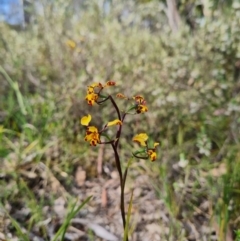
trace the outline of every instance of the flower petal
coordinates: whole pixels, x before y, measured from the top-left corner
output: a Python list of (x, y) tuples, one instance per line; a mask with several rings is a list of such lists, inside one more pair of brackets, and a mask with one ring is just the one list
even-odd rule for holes
[(89, 86), (87, 90), (87, 94), (91, 94), (94, 93), (94, 88), (95, 87)]
[(98, 129), (94, 126), (88, 126), (87, 128), (87, 132), (92, 133), (98, 132)]
[(92, 83), (89, 87), (95, 88), (96, 87), (102, 88), (103, 86), (100, 82), (96, 83), (98, 82), (94, 83)]
[(160, 144), (157, 142), (154, 143), (154, 148)]
[(118, 119), (111, 121), (107, 123), (107, 126), (118, 125), (122, 125), (122, 121), (121, 121)]
[(145, 100), (143, 97), (144, 96), (138, 95), (136, 96), (134, 96), (133, 99), (139, 104), (143, 104), (144, 105), (146, 101)]
[(148, 137), (146, 133), (141, 133), (137, 135), (133, 138), (134, 143), (135, 142), (137, 142), (142, 146), (146, 146), (146, 140), (147, 142)]
[(88, 114), (88, 115), (81, 118), (81, 125), (88, 126), (89, 122), (90, 124), (91, 119), (91, 115)]

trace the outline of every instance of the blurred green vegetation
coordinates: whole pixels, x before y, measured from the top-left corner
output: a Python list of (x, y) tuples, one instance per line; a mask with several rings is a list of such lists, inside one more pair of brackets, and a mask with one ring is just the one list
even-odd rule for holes
[[(149, 114), (128, 120), (121, 152), (123, 157), (128, 156), (132, 147), (131, 139), (134, 133), (146, 131), (161, 143), (158, 160), (154, 163), (146, 164), (149, 176), (153, 178), (156, 191), (165, 201), (173, 219), (172, 236), (176, 236), (178, 232), (178, 220), (183, 218), (185, 208), (192, 209), (199, 204), (200, 200), (205, 199), (212, 203), (212, 219), (217, 221), (219, 228), (219, 240), (224, 240), (228, 229), (233, 233), (240, 227), (239, 217), (240, 199), (240, 74), (240, 3), (233, 1), (224, 6), (223, 1), (209, 1), (209, 14), (199, 13), (199, 4), (189, 1), (178, 1), (177, 8), (181, 17), (181, 27), (177, 33), (172, 33), (164, 10), (165, 2), (157, 1), (112, 1), (110, 13), (106, 13), (100, 4), (90, 1), (79, 14), (79, 18), (73, 17), (69, 5), (56, 0), (56, 12), (49, 6), (44, 7), (44, 16), (36, 16), (33, 22), (28, 24), (24, 30), (17, 30), (3, 23), (0, 24), (0, 155), (1, 189), (6, 191), (0, 193), (2, 203), (23, 201), (30, 206), (33, 199), (24, 194), (24, 185), (18, 181), (22, 179), (21, 167), (30, 163), (44, 162), (67, 188), (71, 188), (74, 168), (78, 165), (84, 165), (88, 171), (88, 178), (96, 176), (96, 170), (92, 170), (92, 164), (88, 157), (97, 157), (96, 149), (90, 149), (84, 142), (79, 120), (89, 109), (84, 100), (86, 86), (91, 82), (113, 80), (119, 83), (116, 92), (122, 92), (128, 95), (141, 94), (146, 98), (149, 108)], [(99, 111), (97, 106), (95, 114), (103, 122), (95, 124), (102, 125), (113, 112), (105, 107)], [(186, 197), (182, 195), (189, 182), (192, 186), (192, 194)], [(16, 186), (11, 186), (12, 191), (6, 188), (9, 178), (16, 180)], [(208, 181), (202, 183), (202, 176)], [(113, 162), (105, 158), (105, 162)], [(127, 8), (128, 13), (123, 15)]]

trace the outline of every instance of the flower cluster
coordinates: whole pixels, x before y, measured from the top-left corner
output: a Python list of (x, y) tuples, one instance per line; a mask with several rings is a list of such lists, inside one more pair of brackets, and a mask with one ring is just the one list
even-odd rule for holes
[(81, 120), (81, 124), (85, 126), (87, 126), (86, 134), (85, 137), (85, 141), (88, 141), (92, 146), (96, 146), (96, 145), (101, 143), (100, 140), (100, 135), (98, 129), (94, 126), (88, 126), (91, 120), (91, 115), (86, 115), (88, 116), (84, 116)]
[(82, 125), (87, 126), (86, 134), (85, 137), (85, 141), (89, 142), (91, 146), (95, 146), (102, 143), (100, 139), (100, 136), (101, 134), (107, 127), (115, 125), (122, 125), (122, 122), (118, 119), (108, 122), (105, 126), (100, 132), (97, 127), (93, 126), (89, 126), (89, 124), (92, 118), (91, 115), (87, 114), (89, 115), (82, 117), (81, 122)]
[[(123, 123), (125, 118), (127, 114), (139, 114), (147, 112), (148, 108), (146, 104), (146, 100), (140, 95), (136, 95), (130, 98), (120, 93), (115, 96), (119, 98), (134, 102), (126, 111), (120, 111), (114, 99), (110, 94), (106, 96), (102, 94), (103, 89), (107, 87), (115, 86), (117, 84), (113, 81), (109, 81), (104, 84), (100, 83), (94, 83), (88, 86), (87, 90), (87, 94), (85, 99), (90, 106), (93, 106), (96, 102), (96, 104), (100, 104), (108, 100), (111, 102), (117, 113), (118, 119), (109, 122), (104, 126), (102, 130), (100, 130), (94, 126), (89, 126), (91, 119), (91, 115), (84, 116), (81, 120), (81, 124), (87, 127), (85, 137), (85, 141), (89, 142), (91, 146), (95, 146), (98, 144), (108, 143), (109, 144), (118, 143), (121, 133)], [(151, 161), (155, 161), (157, 156), (156, 152), (156, 148), (159, 143), (155, 142), (152, 149), (149, 147), (147, 134), (143, 133), (136, 135), (133, 139), (134, 142), (138, 142), (140, 145), (144, 147), (144, 151), (136, 152), (141, 154), (144, 152), (146, 156), (141, 156), (134, 154), (132, 155), (138, 158), (143, 158), (145, 159), (150, 158)], [(113, 126), (114, 125), (118, 125), (119, 127), (115, 137), (111, 139), (105, 132), (109, 126)], [(102, 141), (101, 136), (107, 137), (107, 141)], [(134, 109), (134, 113), (130, 112)]]
[(103, 85), (100, 83), (93, 83), (92, 85), (88, 86), (87, 93), (87, 94), (85, 98), (89, 105), (93, 106), (95, 102), (98, 103), (99, 103), (98, 101), (99, 97), (105, 98), (105, 97), (101, 95), (101, 91), (105, 88), (108, 87), (116, 85), (114, 84), (116, 83), (112, 81), (108, 81), (105, 85)]

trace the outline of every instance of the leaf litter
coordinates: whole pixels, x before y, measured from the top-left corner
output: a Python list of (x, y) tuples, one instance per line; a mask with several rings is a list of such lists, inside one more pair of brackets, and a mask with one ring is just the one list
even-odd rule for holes
[[(36, 205), (39, 205), (41, 212), (41, 218), (34, 219), (36, 210), (22, 197), (17, 200), (12, 200), (11, 195), (3, 201), (0, 211), (0, 240), (21, 240), (17, 235), (16, 231), (12, 227), (11, 221), (5, 213), (8, 212), (13, 219), (17, 221), (21, 228), (23, 233), (27, 234), (29, 240), (39, 241), (52, 239), (63, 222), (67, 214), (69, 200), (75, 198), (79, 199), (79, 203), (91, 195), (92, 197), (90, 201), (72, 220), (70, 225), (67, 230), (64, 240), (91, 240), (91, 235), (94, 235), (94, 241), (106, 240), (113, 241), (121, 240), (123, 233), (119, 206), (120, 204), (120, 190), (118, 177), (114, 168), (110, 168), (109, 175), (104, 175), (104, 167), (99, 167), (103, 153), (100, 153), (97, 163), (98, 177), (88, 177), (87, 172), (83, 166), (78, 166), (73, 174), (74, 182), (66, 188), (64, 182), (60, 181), (56, 175), (45, 163), (39, 162), (29, 161), (23, 165), (16, 162), (17, 157), (11, 154), (1, 163), (1, 180), (5, 182), (6, 186), (4, 188), (12, 189), (20, 195), (20, 190), (16, 190), (18, 179), (8, 173), (18, 172), (20, 180), (26, 184), (35, 199)], [(130, 196), (132, 189), (134, 191), (132, 212), (131, 215), (131, 235), (130, 240), (134, 241), (165, 240), (187, 240), (191, 241), (210, 240), (218, 240), (217, 237), (219, 231), (219, 227), (213, 217), (211, 206), (214, 204), (202, 197), (196, 198), (191, 193), (191, 189), (196, 178), (193, 170), (190, 174), (188, 185), (182, 184), (178, 189), (172, 190), (172, 196), (177, 200), (175, 212), (166, 200), (166, 194), (164, 189), (162, 195), (158, 195), (152, 183), (151, 177), (143, 173), (141, 169), (145, 164), (139, 163), (140, 168), (134, 170), (127, 181), (126, 186), (126, 200), (130, 200)], [(209, 172), (215, 177), (224, 174), (224, 166), (220, 165), (218, 171), (217, 167)], [(199, 191), (204, 194), (205, 190), (204, 182), (206, 177), (206, 173), (199, 177), (203, 184), (199, 186)], [(232, 238), (228, 231), (228, 241), (232, 241)], [(177, 172), (182, 172), (180, 168)]]

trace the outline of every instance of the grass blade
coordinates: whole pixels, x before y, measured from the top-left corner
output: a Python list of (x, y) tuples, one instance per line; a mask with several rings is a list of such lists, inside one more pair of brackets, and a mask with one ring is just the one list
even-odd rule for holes
[(61, 240), (64, 240), (64, 236), (68, 227), (71, 222), (71, 221), (75, 216), (84, 206), (86, 204), (89, 202), (92, 196), (91, 196), (86, 199), (76, 208), (75, 208), (77, 204), (78, 199), (76, 201), (72, 207), (69, 214), (67, 216), (61, 227), (60, 227), (58, 231), (55, 235), (52, 241), (56, 241), (57, 240), (59, 236), (61, 236)]
[(124, 232), (124, 237), (123, 241), (127, 241), (128, 239), (129, 224), (130, 220), (132, 207), (133, 197), (133, 190), (132, 192), (129, 204), (127, 216), (125, 229)]
[(1, 65), (0, 67), (0, 73), (2, 73), (2, 74), (8, 82), (9, 84), (15, 92), (15, 94), (16, 94), (19, 106), (23, 115), (26, 115), (27, 113), (26, 108), (24, 104), (24, 100), (22, 95), (19, 89), (18, 83), (13, 81)]
[(12, 224), (15, 228), (17, 232), (17, 235), (22, 238), (23, 241), (30, 241), (30, 240), (27, 235), (23, 232), (20, 226), (17, 221), (10, 216), (6, 210), (5, 211), (6, 213), (9, 218), (10, 219)]

